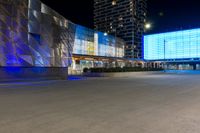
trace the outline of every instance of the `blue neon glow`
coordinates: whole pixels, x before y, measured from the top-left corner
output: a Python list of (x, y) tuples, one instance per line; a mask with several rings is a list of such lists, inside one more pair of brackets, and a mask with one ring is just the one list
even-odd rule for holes
[(150, 35), (144, 36), (144, 59), (147, 60), (155, 60), (174, 59), (187, 59), (200, 58), (200, 29), (193, 29), (191, 30), (187, 30), (172, 32), (157, 34)]

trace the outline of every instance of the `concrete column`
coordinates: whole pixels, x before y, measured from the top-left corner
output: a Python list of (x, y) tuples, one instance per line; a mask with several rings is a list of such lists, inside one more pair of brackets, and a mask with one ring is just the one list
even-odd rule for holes
[(193, 64), (193, 70), (197, 70), (197, 68), (196, 64)]

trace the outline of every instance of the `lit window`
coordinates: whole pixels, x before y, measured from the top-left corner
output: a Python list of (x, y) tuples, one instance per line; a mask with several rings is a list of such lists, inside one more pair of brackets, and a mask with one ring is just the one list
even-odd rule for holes
[(116, 0), (113, 0), (112, 3), (113, 7), (114, 6), (117, 4)]
[(119, 17), (118, 20), (123, 20), (123, 17)]

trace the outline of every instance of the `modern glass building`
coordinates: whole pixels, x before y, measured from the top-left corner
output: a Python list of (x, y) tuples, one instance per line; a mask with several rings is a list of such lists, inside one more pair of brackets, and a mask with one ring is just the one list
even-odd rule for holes
[(188, 63), (194, 65), (198, 65), (200, 61), (200, 29), (190, 29), (192, 30), (187, 30), (171, 32), (158, 34), (148, 35), (144, 36), (144, 60), (149, 61), (164, 61), (173, 64), (173, 63), (180, 64), (184, 64), (188, 65)]
[(89, 56), (99, 56), (112, 57), (114, 58), (119, 57), (123, 57), (124, 42), (114, 37), (110, 36), (103, 36), (103, 33), (97, 32), (92, 30), (75, 24), (65, 18), (44, 4), (39, 0), (0, 0), (0, 78), (11, 77), (28, 77), (53, 76), (66, 77), (67, 75), (68, 68), (73, 62), (74, 58), (80, 58), (80, 55)]
[(70, 72), (73, 71), (78, 71), (82, 72), (83, 68), (100, 67), (122, 67), (124, 63), (124, 51), (125, 43), (123, 40), (113, 36), (105, 34), (101, 32), (97, 31), (78, 25), (76, 26), (75, 41), (73, 49), (73, 62), (71, 67), (70, 68)]
[(42, 76), (62, 76), (66, 77), (67, 73), (67, 67), (70, 65), (72, 57), (72, 51), (75, 37), (76, 25), (71, 22), (63, 17), (53, 10), (48, 7), (39, 0), (0, 0), (0, 67), (1, 65), (0, 72), (2, 77), (21, 76), (27, 77)]

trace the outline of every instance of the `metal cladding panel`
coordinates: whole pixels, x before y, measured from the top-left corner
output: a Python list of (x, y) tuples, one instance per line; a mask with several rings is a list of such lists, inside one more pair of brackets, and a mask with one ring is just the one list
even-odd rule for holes
[(76, 26), (54, 11), (43, 4), (38, 0), (0, 0), (0, 62), (0, 66), (21, 66), (25, 67), (29, 66), (52, 67), (67, 67), (71, 63), (72, 55), (72, 50), (74, 43), (75, 34), (75, 30)]
[(30, 54), (30, 51), (28, 45), (27, 47), (28, 41), (28, 4), (26, 0), (7, 0), (5, 1), (0, 1), (0, 17), (1, 15), (0, 22), (0, 27), (1, 43), (0, 47), (1, 53), (0, 58), (1, 56), (0, 65), (1, 66), (22, 66), (22, 64), (26, 64), (27, 66), (32, 63), (25, 63), (23, 59), (21, 59), (25, 57), (22, 55), (26, 55)]
[(41, 17), (41, 12), (39, 12), (35, 10), (29, 9), (28, 14), (29, 21), (30, 19), (31, 21), (41, 23), (41, 19), (42, 15)]
[[(55, 16), (50, 16), (52, 15), (42, 13), (41, 37), (43, 41), (41, 43), (42, 47), (44, 45), (48, 45), (50, 54), (51, 55), (48, 59), (50, 60), (50, 64), (49, 65), (57, 66), (57, 67), (61, 66), (65, 67), (69, 65), (71, 61), (72, 55), (71, 53), (74, 42), (75, 30), (75, 26), (74, 24), (70, 25), (70, 28), (68, 25), (69, 21), (65, 20), (64, 21), (59, 19)], [(67, 22), (67, 24), (62, 23), (64, 22)], [(56, 21), (55, 19), (56, 17)]]
[(66, 20), (64, 17), (59, 14), (54, 10), (53, 10), (46, 5), (42, 3), (41, 6), (41, 11), (44, 15), (45, 14), (56, 17), (60, 19), (62, 19)]
[(29, 21), (28, 25), (28, 29), (29, 33), (41, 34), (40, 33), (40, 23), (33, 21)]
[(28, 0), (0, 0), (0, 3), (9, 4), (11, 4), (19, 6), (19, 5), (23, 6), (27, 6), (28, 4)]
[(39, 0), (29, 0), (29, 4), (28, 5), (29, 9), (36, 10), (37, 11), (41, 11), (41, 1)]

